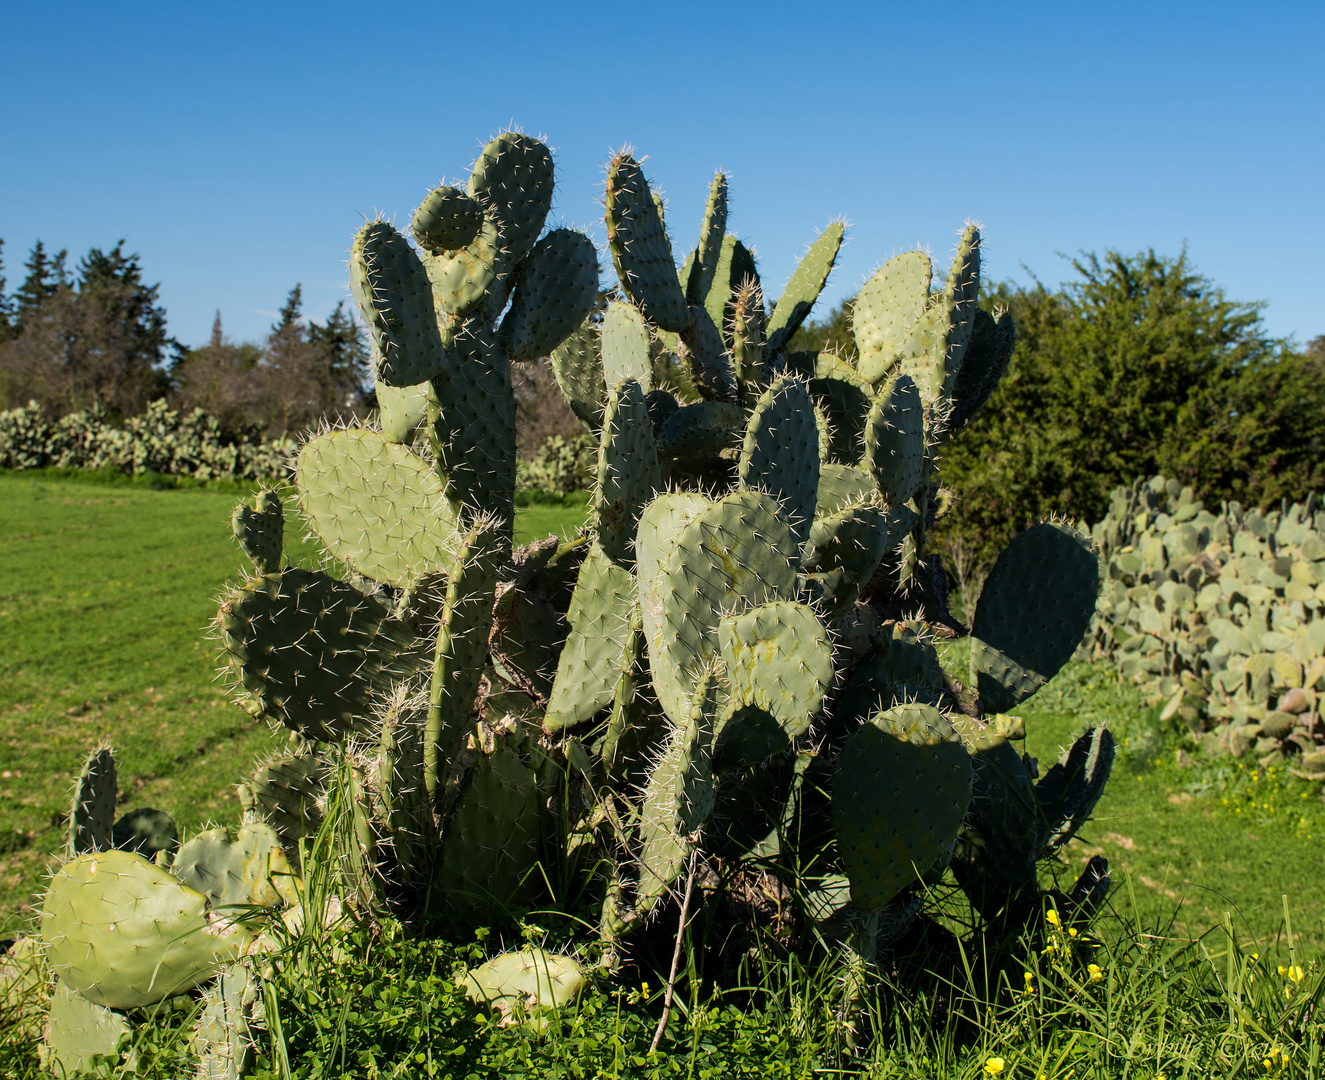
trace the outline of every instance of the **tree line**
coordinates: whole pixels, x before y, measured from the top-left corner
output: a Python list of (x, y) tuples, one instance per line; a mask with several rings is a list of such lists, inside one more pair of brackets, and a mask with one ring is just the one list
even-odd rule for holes
[(125, 253), (123, 240), (107, 251), (93, 246), (71, 269), (65, 249), (51, 255), (40, 240), (31, 248), (19, 287), (8, 293), (0, 239), (0, 409), (14, 408), (36, 399), (53, 415), (97, 407), (118, 420), (140, 414), (150, 401), (166, 398), (177, 408), (200, 408), (217, 417), (226, 429), (255, 428), (266, 437), (279, 437), (310, 427), (327, 417), (364, 414), (371, 404), (369, 349), (360, 326), (341, 301), (321, 325), (303, 315), (301, 285), (291, 290), (275, 324), (261, 343), (235, 343), (225, 336), (218, 310), (210, 341), (200, 348), (188, 348), (170, 335), (157, 284), (147, 285), (138, 254)]
[[(1236, 500), (1247, 506), (1266, 506), (1325, 489), (1325, 335), (1303, 346), (1267, 334), (1260, 304), (1235, 302), (1195, 268), (1186, 253), (1171, 258), (1149, 252), (1086, 254), (1069, 261), (1074, 276), (1056, 289), (1035, 280), (1029, 287), (1004, 282), (987, 291), (988, 308), (1012, 311), (1018, 339), (1007, 373), (983, 413), (943, 455), (939, 479), (953, 492), (952, 509), (934, 535), (952, 570), (976, 578), (1016, 530), (1055, 514), (1093, 523), (1105, 514), (1113, 487), (1159, 473), (1189, 484), (1208, 502)], [(806, 327), (794, 347), (854, 352), (848, 299), (823, 320)]]

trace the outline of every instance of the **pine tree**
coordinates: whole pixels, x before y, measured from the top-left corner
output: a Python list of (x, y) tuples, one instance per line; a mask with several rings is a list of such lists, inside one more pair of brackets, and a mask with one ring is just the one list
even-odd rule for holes
[(3, 258), (4, 240), (0, 238), (0, 341), (7, 340), (13, 334), (14, 298), (6, 293), (7, 280), (5, 275)]
[(309, 323), (308, 341), (325, 354), (331, 376), (336, 383), (361, 390), (368, 377), (369, 353), (360, 325), (346, 309), (344, 301), (339, 301), (324, 325)]
[(213, 348), (220, 348), (223, 344), (223, 338), (221, 312), (217, 309), (214, 320), (209, 345)]
[(273, 326), (273, 334), (278, 336), (297, 335), (302, 339), (302, 288), (301, 283), (297, 283), (289, 293), (285, 304), (280, 310), (278, 323)]
[(47, 255), (43, 244), (39, 239), (34, 245), (25, 264), (26, 277), (13, 296), (14, 323), (17, 328), (21, 328), (25, 319), (29, 319), (52, 297), (69, 284), (65, 267), (66, 251), (62, 250), (51, 259)]

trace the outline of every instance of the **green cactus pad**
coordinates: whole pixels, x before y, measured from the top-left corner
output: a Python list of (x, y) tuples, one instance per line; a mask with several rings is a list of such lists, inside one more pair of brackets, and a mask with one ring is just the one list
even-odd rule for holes
[(687, 370), (696, 388), (705, 399), (710, 401), (735, 402), (739, 395), (735, 377), (722, 335), (718, 327), (702, 307), (691, 306), (692, 321), (680, 332)]
[(620, 657), (628, 639), (636, 602), (634, 577), (595, 544), (582, 564), (567, 616), (570, 632), (560, 656), (556, 675), (544, 719), (544, 727), (550, 732), (557, 732), (588, 720), (611, 702), (620, 673)]
[(491, 926), (491, 919), (527, 903), (543, 884), (536, 865), (539, 858), (545, 797), (540, 794), (535, 775), (514, 750), (499, 742), (492, 751), (480, 751), (466, 778), (443, 844), (438, 877), (434, 886), (439, 886), (454, 914), (465, 920)]
[(728, 177), (720, 170), (714, 174), (700, 232), (699, 243), (688, 271), (683, 271), (681, 280), (687, 283), (687, 299), (692, 303), (702, 303), (712, 288), (725, 235), (728, 213)]
[(1000, 555), (984, 585), (972, 627), (971, 684), (976, 688), (986, 712), (1008, 712), (1034, 693), (1060, 670), (1078, 648), (1094, 613), (1099, 585), (1098, 561), (1087, 539), (1068, 525), (1045, 522), (1017, 535)]
[(641, 805), (638, 841), (639, 876), (634, 905), (637, 916), (644, 917), (663, 898), (680, 875), (694, 846), (694, 838), (707, 822), (715, 804), (715, 790), (710, 758), (718, 691), (715, 675), (708, 671), (699, 677), (679, 725), (674, 729), (646, 784)]
[(765, 379), (763, 339), (765, 313), (761, 294), (757, 286), (749, 284), (739, 289), (733, 300), (731, 322), (731, 355), (733, 368), (742, 399), (748, 402), (759, 394)]
[(728, 234), (722, 238), (718, 252), (714, 276), (711, 284), (699, 301), (692, 301), (692, 305), (698, 303), (706, 310), (713, 325), (721, 331), (724, 341), (729, 337), (731, 315), (735, 296), (745, 284), (758, 285), (758, 273), (751, 253), (734, 235)]
[(475, 313), (493, 299), (493, 294), (499, 290), (498, 279), (506, 273), (510, 265), (509, 253), (504, 249), (500, 223), (490, 214), (484, 214), (477, 236), (461, 248), (436, 254), (425, 253), (422, 263), (430, 284), (434, 310), (440, 319), (443, 315), (461, 317)]
[(235, 905), (255, 905), (274, 907), (287, 899), (293, 902), (296, 898), (292, 869), (283, 852), (278, 837), (272, 826), (260, 822), (242, 825), (235, 835), (225, 826), (206, 830), (191, 838), (180, 847), (170, 870), (181, 883), (203, 894), (213, 908)]
[(379, 412), (379, 420), (383, 437), (390, 442), (407, 445), (412, 443), (416, 432), (426, 420), (431, 396), (431, 384), (427, 382), (404, 388), (391, 387), (380, 381), (375, 384), (375, 395)]
[(679, 332), (686, 328), (691, 318), (678, 277), (670, 242), (667, 237), (664, 222), (644, 174), (631, 155), (623, 151), (615, 155), (609, 165), (606, 190), (606, 218), (610, 249), (622, 289), (640, 308), (651, 323), (671, 332)]
[(431, 192), (416, 210), (412, 218), (411, 231), (417, 243), (432, 254), (462, 248), (471, 243), (477, 236), (483, 220), (483, 208), (462, 189), (449, 186), (440, 186)]
[(810, 379), (809, 392), (828, 420), (829, 436), (828, 461), (848, 465), (858, 465), (864, 453), (864, 434), (872, 400), (872, 393), (868, 385), (853, 377), (836, 376)]
[(813, 402), (805, 383), (795, 376), (783, 375), (761, 395), (749, 420), (739, 462), (739, 479), (742, 490), (762, 490), (775, 498), (798, 546), (803, 545), (808, 538), (815, 513), (819, 480), (819, 437)]
[[(968, 892), (983, 906), (986, 885), (991, 878), (1013, 886), (1026, 886), (1034, 883), (1040, 813), (1031, 779), (1022, 758), (1007, 739), (988, 730), (971, 741), (974, 770), (973, 798), (962, 846), (954, 866)], [(1004, 894), (1001, 888), (991, 894), (996, 897)]]
[(745, 414), (740, 406), (725, 402), (702, 401), (683, 406), (672, 411), (663, 422), (658, 437), (659, 454), (668, 458), (688, 459), (704, 458), (730, 447), (739, 445), (745, 425)]
[[(650, 585), (641, 589), (642, 619), (649, 649), (650, 668), (659, 702), (675, 724), (685, 723), (697, 677), (716, 658), (720, 618), (771, 601), (793, 599), (796, 592), (797, 546), (772, 497), (758, 492), (736, 492), (704, 508), (687, 521), (665, 548), (665, 562), (655, 564), (664, 545), (652, 546), (646, 558), (645, 543), (646, 514), (641, 520), (639, 576)], [(665, 508), (659, 520), (649, 521), (649, 528), (675, 528), (675, 520)], [(692, 503), (667, 503), (686, 517), (694, 510)]]
[(93, 1003), (120, 1010), (139, 1008), (184, 992), (212, 977), (220, 965), (236, 959), (247, 941), (247, 932), (233, 924), (209, 921), (205, 916), (206, 898), (139, 855), (118, 851), (82, 854), (64, 865), (53, 877), (42, 908), (41, 930), (52, 968), (58, 977)]
[(821, 464), (816, 506), (816, 517), (826, 517), (855, 504), (873, 500), (877, 490), (872, 477), (868, 471), (856, 466), (829, 462)]
[(416, 252), (396, 230), (384, 221), (373, 221), (362, 227), (351, 249), (350, 270), (352, 293), (374, 340), (376, 374), (384, 383), (399, 387), (413, 386), (447, 370), (451, 362), (440, 334), (427, 273)]
[(465, 979), (465, 993), (473, 1001), (493, 1007), (508, 1015), (517, 1009), (522, 1009), (531, 1014), (540, 1009), (559, 1009), (572, 1003), (580, 993), (584, 982), (583, 973), (574, 959), (568, 956), (548, 953), (541, 949), (531, 948), (505, 953), (468, 972)]
[(515, 418), (516, 408), (507, 356), (495, 340), (488, 322), (478, 318), (465, 320), (456, 333), (455, 346), (463, 376), (444, 387), (434, 382), (438, 411), (432, 423), (434, 449), (450, 498), (475, 512), (495, 514), (507, 523), (508, 535), (513, 517), (516, 464)]
[(424, 746), (424, 770), (428, 794), (435, 802), (470, 726), (470, 715), (487, 659), (497, 585), (507, 557), (504, 546), (507, 525), (495, 518), (481, 518), (469, 530), (452, 565), (441, 622), (437, 634), (430, 689), (429, 710)]
[(771, 356), (783, 350), (807, 317), (824, 286), (833, 267), (844, 236), (844, 226), (839, 222), (834, 222), (816, 239), (798, 265), (768, 320), (766, 354)]
[(76, 779), (68, 823), (67, 851), (74, 855), (112, 848), (112, 834), (118, 795), (116, 762), (111, 747), (101, 746), (92, 751)]
[(599, 269), (595, 245), (581, 232), (564, 228), (550, 231), (536, 245), (514, 274), (511, 305), (501, 323), (497, 339), (513, 363), (532, 361), (547, 355), (569, 337), (591, 311), (597, 295)]
[(424, 780), (424, 743), (428, 706), (427, 693), (411, 693), (408, 684), (397, 687), (382, 714), (375, 771), (375, 787), (381, 803), (381, 819), (389, 836), (396, 863), (395, 877), (400, 884), (413, 885), (426, 873), (438, 831)]
[(572, 411), (590, 431), (597, 432), (601, 426), (606, 390), (600, 351), (600, 333), (597, 327), (586, 321), (552, 352), (550, 360), (555, 379)]
[(827, 606), (830, 617), (839, 618), (849, 610), (888, 554), (898, 548), (917, 521), (915, 513), (905, 505), (885, 510), (868, 503), (860, 503), (815, 520), (804, 553), (803, 570), (817, 582), (820, 598)]
[(879, 392), (870, 410), (865, 429), (865, 461), (885, 502), (892, 507), (905, 503), (920, 489), (924, 479), (925, 449), (924, 410), (916, 384), (908, 375), (900, 374), (891, 378)]
[(955, 382), (961, 369), (974, 326), (978, 303), (981, 263), (981, 237), (977, 226), (968, 223), (964, 228), (956, 255), (948, 276), (943, 297), (943, 306), (947, 314), (944, 341), (942, 368), (942, 392), (945, 399), (951, 398)]
[(524, 134), (512, 131), (503, 133), (488, 143), (475, 161), (468, 185), (468, 193), (488, 214), (500, 223), (502, 244), (513, 263), (523, 260), (533, 249), (550, 210), (554, 192), (554, 167), (550, 149), (540, 141)]
[(69, 987), (63, 980), (56, 979), (44, 1031), (43, 1045), (46, 1066), (56, 1075), (72, 1076), (92, 1069), (94, 1055), (113, 1056), (123, 1039), (132, 1035), (133, 1028), (128, 1018), (118, 1012), (95, 1003)]
[(232, 512), (231, 522), (233, 535), (259, 575), (276, 572), (281, 569), (284, 527), (283, 507), (279, 494), (271, 489), (257, 492), (252, 507), (246, 502), (239, 503)]
[(262, 765), (252, 776), (238, 785), (237, 792), (246, 823), (263, 820), (274, 828), (284, 849), (293, 856), (298, 853), (300, 840), (316, 834), (322, 823), (327, 767), (320, 755), (309, 749), (305, 752), (280, 756)]
[(1110, 774), (1115, 754), (1115, 740), (1107, 727), (1097, 726), (1080, 735), (1055, 764), (1035, 786), (1035, 795), (1039, 809), (1039, 848), (1042, 853), (1051, 853), (1060, 849), (1070, 841), (1089, 817), (1102, 794)]
[(632, 379), (639, 383), (644, 392), (648, 393), (652, 387), (652, 364), (650, 356), (649, 332), (643, 316), (633, 304), (613, 301), (605, 310), (601, 336), (601, 352), (603, 376), (608, 390), (615, 388), (623, 379)]
[(179, 835), (177, 825), (168, 813), (150, 808), (138, 808), (123, 815), (114, 825), (111, 836), (113, 848), (140, 854), (152, 859), (161, 851), (173, 853), (178, 846)]
[(745, 614), (721, 619), (718, 631), (719, 644), (730, 686), (730, 702), (735, 711), (756, 710), (773, 719), (780, 737), (769, 742), (757, 737), (750, 742), (736, 733), (763, 728), (748, 716), (736, 726), (729, 722), (721, 727), (715, 746), (715, 757), (721, 757), (723, 767), (760, 761), (788, 745), (790, 740), (804, 734), (821, 709), (834, 677), (833, 650), (827, 631), (809, 605), (787, 601), (778, 601), (755, 608)]
[(833, 780), (832, 817), (843, 867), (851, 883), (851, 899), (859, 909), (879, 909), (933, 866), (952, 848), (971, 802), (972, 770), (970, 759), (949, 722), (931, 706), (907, 704), (878, 715), (855, 731), (840, 751)]
[(382, 602), (322, 572), (289, 567), (284, 572), (254, 579), (227, 595), (217, 615), (225, 661), (247, 695), (241, 700), (246, 708), (278, 721), (309, 739), (336, 741), (367, 718), (371, 697), (401, 673), (394, 670), (409, 641), (402, 641)]
[(295, 462), (295, 477), (303, 513), (322, 546), (366, 577), (401, 586), (444, 565), (455, 545), (458, 527), (457, 515), (433, 469), (420, 456), (367, 428), (324, 432), (305, 443)]
[(600, 440), (597, 476), (592, 510), (597, 539), (603, 550), (616, 561), (627, 566), (633, 564), (633, 548), (640, 512), (662, 486), (656, 441), (641, 385), (633, 379), (628, 379), (616, 386), (609, 399)]
[(992, 315), (982, 310), (977, 310), (970, 339), (953, 388), (953, 407), (947, 422), (948, 436), (955, 435), (965, 428), (984, 406), (996, 388), (1008, 366), (1015, 343), (1015, 328), (1011, 315), (1005, 311), (996, 322)]
[(932, 267), (929, 257), (921, 251), (912, 251), (894, 257), (872, 276), (858, 294), (852, 309), (852, 327), (858, 350), (857, 367), (862, 377), (872, 384), (878, 385), (899, 361), (931, 353), (937, 340), (928, 315)]
[(256, 976), (243, 964), (234, 964), (223, 970), (202, 997), (202, 1009), (189, 1042), (199, 1058), (198, 1080), (240, 1080), (249, 1073), (253, 1060), (255, 1039), (251, 1031), (253, 1020), (262, 1014), (263, 1008), (259, 1001), (260, 989)]

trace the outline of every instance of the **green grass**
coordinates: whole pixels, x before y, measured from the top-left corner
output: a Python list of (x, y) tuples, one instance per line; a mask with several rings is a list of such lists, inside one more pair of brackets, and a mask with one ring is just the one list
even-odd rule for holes
[[(243, 560), (229, 534), (229, 514), (242, 488), (235, 485), (154, 490), (149, 481), (134, 483), (87, 482), (9, 473), (0, 476), (0, 925), (25, 908), (51, 853), (59, 849), (72, 780), (86, 754), (101, 738), (113, 740), (119, 761), (121, 795), (129, 804), (167, 809), (189, 830), (211, 820), (234, 822), (239, 814), (233, 784), (256, 756), (283, 739), (230, 703), (214, 675), (214, 652), (208, 633), (222, 584), (241, 575)], [(538, 505), (520, 509), (516, 529), (523, 540), (555, 531), (572, 536), (584, 516), (584, 503), (574, 500), (568, 506)], [(311, 565), (318, 555), (287, 520), (287, 558)]]

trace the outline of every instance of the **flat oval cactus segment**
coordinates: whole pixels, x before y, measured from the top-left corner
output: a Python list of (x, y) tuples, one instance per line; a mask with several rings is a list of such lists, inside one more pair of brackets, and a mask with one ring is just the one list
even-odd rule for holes
[(80, 855), (63, 866), (53, 877), (42, 908), (41, 931), (53, 969), (60, 979), (93, 1003), (120, 1010), (139, 1008), (187, 991), (212, 977), (222, 964), (236, 960), (249, 936), (237, 925), (211, 922), (205, 916), (206, 898), (139, 855), (117, 850)]
[(594, 545), (582, 564), (567, 616), (570, 632), (560, 655), (557, 672), (544, 718), (544, 727), (552, 733), (586, 721), (612, 702), (623, 650), (631, 632), (632, 615), (636, 605), (635, 582), (632, 574), (607, 555), (600, 546)]
[(309, 739), (335, 742), (368, 718), (372, 696), (401, 674), (397, 664), (413, 653), (414, 641), (399, 634), (382, 602), (322, 572), (293, 568), (253, 580), (226, 596), (217, 616), (225, 661), (245, 693), (241, 701), (250, 710), (278, 721)]
[(373, 338), (376, 374), (386, 384), (401, 387), (418, 384), (449, 368), (450, 362), (438, 326), (429, 278), (417, 253), (393, 227), (382, 221), (373, 221), (362, 227), (351, 249), (350, 270), (352, 293)]
[(719, 327), (703, 307), (692, 305), (690, 310), (691, 320), (680, 332), (684, 348), (683, 352), (688, 371), (696, 387), (706, 400), (717, 402), (737, 402), (739, 390), (728, 352)]
[(641, 385), (633, 379), (627, 379), (615, 387), (610, 397), (601, 434), (598, 461), (598, 481), (594, 490), (593, 517), (599, 543), (604, 551), (622, 565), (633, 565), (635, 536), (641, 511), (662, 486), (662, 474), (658, 459), (657, 444)]
[(799, 263), (768, 321), (765, 353), (771, 356), (782, 350), (806, 319), (824, 286), (833, 267), (844, 236), (844, 226), (839, 221), (830, 225), (814, 242)]
[(311, 528), (326, 549), (366, 577), (401, 586), (445, 565), (455, 546), (458, 527), (456, 512), (432, 466), (418, 455), (368, 428), (325, 432), (305, 442), (296, 459), (295, 476), (302, 510)]
[(712, 288), (726, 232), (728, 212), (728, 178), (720, 169), (715, 173), (701, 226), (699, 244), (691, 260), (688, 260), (688, 272), (683, 272), (681, 279), (687, 286), (687, 299), (692, 303), (702, 302)]
[(511, 305), (501, 323), (497, 338), (512, 362), (534, 361), (552, 352), (581, 324), (591, 311), (596, 300), (599, 280), (599, 268), (596, 250), (587, 236), (572, 229), (555, 229), (540, 240), (514, 274)]
[(649, 330), (639, 309), (632, 304), (617, 301), (609, 304), (604, 314), (601, 336), (602, 366), (606, 385), (610, 390), (626, 379), (632, 379), (639, 383), (645, 395), (652, 390), (652, 365), (650, 350)]
[(112, 848), (112, 834), (118, 797), (117, 768), (113, 752), (109, 746), (100, 746), (92, 751), (76, 779), (69, 818), (67, 844), (70, 855)]
[(1042, 852), (1054, 852), (1066, 845), (1090, 816), (1102, 794), (1110, 774), (1115, 754), (1115, 741), (1108, 727), (1098, 726), (1086, 731), (1075, 740), (1056, 763), (1035, 786), (1035, 796), (1038, 804), (1040, 826), (1039, 847)]
[(640, 308), (651, 323), (671, 332), (680, 332), (690, 324), (691, 316), (678, 277), (672, 250), (661, 214), (642, 170), (630, 154), (623, 151), (613, 157), (609, 165), (606, 192), (606, 220), (611, 251), (621, 287)]
[(829, 442), (828, 461), (849, 466), (858, 465), (864, 453), (864, 437), (867, 420), (872, 402), (872, 394), (868, 385), (853, 377), (829, 376), (809, 380), (809, 390), (815, 402), (827, 418), (829, 427)]
[(434, 254), (464, 247), (473, 241), (477, 235), (483, 220), (483, 208), (464, 191), (452, 186), (439, 186), (430, 193), (415, 211), (411, 224), (411, 231), (419, 246)]
[(63, 980), (56, 979), (44, 1030), (43, 1046), (47, 1055), (47, 1066), (54, 1065), (56, 1074), (72, 1076), (93, 1069), (95, 1055), (114, 1055), (121, 1039), (133, 1032), (127, 1016), (93, 1002), (68, 986)]
[(139, 808), (126, 813), (115, 824), (112, 830), (112, 844), (117, 849), (141, 854), (150, 859), (162, 851), (173, 853), (179, 846), (179, 832), (174, 820), (168, 813), (150, 808)]
[[(719, 625), (719, 643), (729, 683), (729, 706), (734, 715), (718, 731), (714, 752), (723, 767), (760, 762), (804, 733), (819, 713), (834, 677), (833, 651), (826, 628), (808, 605), (787, 601), (778, 601), (754, 608), (743, 615), (724, 618)], [(759, 714), (772, 720), (772, 725), (763, 723)]]
[(865, 436), (865, 459), (882, 497), (890, 507), (906, 503), (919, 489), (924, 481), (925, 451), (924, 410), (917, 385), (907, 374), (892, 377), (875, 398), (866, 423)]
[(504, 132), (487, 144), (476, 159), (468, 185), (468, 194), (500, 225), (502, 246), (506, 249), (512, 262), (518, 262), (529, 254), (544, 226), (554, 196), (554, 165), (550, 149), (539, 140), (519, 132)]
[(946, 719), (929, 705), (906, 705), (881, 713), (855, 730), (839, 754), (833, 781), (832, 818), (842, 864), (851, 884), (851, 899), (857, 907), (868, 910), (882, 907), (906, 887), (912, 885), (952, 849), (971, 801), (972, 768), (969, 756)]
[(495, 1007), (508, 1015), (519, 1007), (531, 1012), (545, 1008), (558, 1009), (573, 1002), (583, 987), (584, 979), (581, 969), (572, 957), (548, 953), (538, 948), (527, 948), (517, 952), (505, 953), (468, 972), (466, 976), (465, 994), (473, 1001)]
[[(661, 706), (674, 723), (685, 723), (698, 674), (709, 666), (718, 653), (718, 625), (723, 616), (773, 601), (794, 599), (797, 589), (798, 547), (773, 498), (760, 492), (736, 492), (704, 508), (678, 532), (652, 589), (642, 592), (644, 629), (648, 640), (650, 667)], [(641, 582), (652, 569), (640, 564)]]
[(803, 545), (808, 538), (815, 513), (820, 470), (818, 429), (814, 404), (805, 383), (796, 377), (788, 375), (780, 378), (761, 395), (749, 420), (739, 462), (740, 485), (742, 489), (765, 491), (776, 499), (798, 545)]
[(600, 352), (600, 329), (586, 320), (560, 345), (552, 352), (550, 359), (555, 379), (568, 404), (579, 420), (593, 433), (601, 427), (606, 388)]
[(284, 520), (282, 503), (278, 492), (265, 489), (256, 495), (251, 506), (246, 500), (236, 505), (231, 517), (232, 531), (242, 550), (260, 575), (280, 570), (283, 547)]
[(1044, 522), (1017, 535), (999, 557), (983, 588), (972, 628), (971, 679), (987, 712), (1008, 712), (1038, 690), (1066, 664), (1080, 644), (1094, 614), (1099, 585), (1099, 563), (1087, 538), (1066, 524)]
[(869, 279), (858, 295), (852, 309), (852, 325), (858, 351), (857, 368), (864, 379), (878, 386), (899, 361), (927, 355), (933, 347), (932, 334), (927, 334), (930, 286), (933, 271), (929, 257), (922, 251), (912, 251), (897, 256), (890, 260)]

